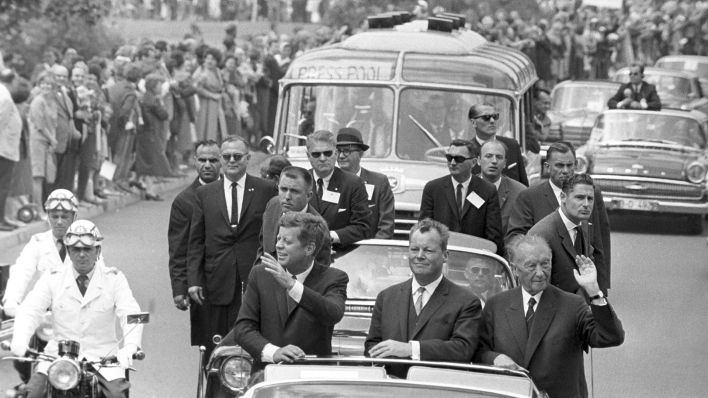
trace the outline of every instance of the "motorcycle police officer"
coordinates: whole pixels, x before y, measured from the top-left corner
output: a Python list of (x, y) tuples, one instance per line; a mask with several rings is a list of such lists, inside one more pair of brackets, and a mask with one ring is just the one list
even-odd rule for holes
[[(125, 379), (125, 369), (132, 364), (132, 357), (140, 348), (142, 336), (142, 325), (127, 326), (127, 314), (140, 312), (140, 307), (134, 298), (126, 278), (120, 271), (100, 261), (102, 235), (94, 224), (87, 220), (76, 220), (68, 229), (63, 240), (71, 260), (72, 267), (56, 267), (43, 275), (18, 309), (14, 327), (14, 333), (11, 345), (14, 355), (26, 355), (29, 341), (47, 308), (52, 311), (52, 324), (54, 334), (44, 351), (49, 355), (57, 355), (57, 342), (63, 340), (74, 340), (80, 344), (79, 358), (95, 361), (115, 353), (118, 360), (120, 367), (107, 368), (103, 367), (96, 373), (103, 394), (108, 398), (124, 397), (130, 385)], [(47, 390), (47, 362), (39, 362), (27, 386), (28, 398), (45, 396)], [(116, 352), (119, 341), (116, 335), (116, 318), (120, 321), (123, 337), (123, 347)]]

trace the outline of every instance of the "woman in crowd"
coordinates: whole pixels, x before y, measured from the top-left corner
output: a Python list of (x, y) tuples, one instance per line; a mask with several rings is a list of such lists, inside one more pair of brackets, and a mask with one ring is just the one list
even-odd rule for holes
[(193, 132), (196, 113), (195, 100), (195, 96), (196, 90), (190, 73), (185, 62), (185, 55), (182, 51), (176, 50), (171, 52), (167, 64), (168, 71), (170, 72), (172, 79), (170, 90), (173, 100), (173, 117), (170, 123), (170, 153), (175, 154), (178, 159), (170, 159), (175, 171), (178, 163), (188, 163), (192, 153), (194, 143), (197, 137)]
[(225, 84), (219, 71), (218, 66), (221, 61), (221, 55), (219, 51), (213, 48), (207, 48), (205, 52), (201, 68), (196, 71), (194, 77), (196, 89), (199, 100), (199, 108), (196, 120), (196, 129), (200, 140), (211, 139), (221, 142), (228, 134), (226, 127), (226, 123), (222, 106), (222, 96), (225, 90)]
[(227, 127), (229, 134), (241, 135), (241, 111), (240, 106), (242, 94), (245, 87), (245, 81), (238, 68), (238, 59), (234, 54), (225, 56), (224, 67), (222, 70), (222, 76), (226, 86), (226, 90), (224, 98), (224, 110)]
[(56, 136), (57, 116), (56, 102), (53, 97), (54, 93), (54, 78), (50, 72), (42, 72), (37, 80), (39, 90), (31, 101), (28, 116), (28, 122), (30, 129), (30, 146), (32, 166), (33, 186), (33, 202), (41, 208), (44, 199), (43, 192), (44, 184), (53, 184), (56, 176), (56, 164), (54, 150), (57, 144)]

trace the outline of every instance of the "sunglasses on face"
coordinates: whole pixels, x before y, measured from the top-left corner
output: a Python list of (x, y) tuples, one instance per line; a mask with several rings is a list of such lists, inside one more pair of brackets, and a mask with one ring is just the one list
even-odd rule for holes
[(327, 158), (331, 157), (334, 153), (334, 151), (330, 150), (326, 150), (328, 151), (320, 151), (310, 152), (309, 155), (314, 158), (320, 158), (323, 154), (325, 158)]
[(486, 276), (490, 275), (491, 273), (491, 269), (487, 268), (479, 267), (472, 267), (471, 266), (470, 271), (475, 274), (480, 274), (480, 273)]
[[(219, 161), (218, 158), (207, 158), (199, 157), (201, 158), (197, 158), (197, 161), (201, 163), (211, 163), (213, 164), (218, 162)], [(226, 157), (223, 158), (227, 161), (228, 161)]]
[(445, 157), (448, 163), (451, 163), (454, 159), (455, 163), (462, 163), (468, 160), (470, 160), (474, 158), (470, 158), (459, 155), (455, 156), (448, 154), (446, 154)]
[(242, 160), (245, 155), (246, 154), (233, 153), (231, 154), (223, 154), (221, 155), (222, 159), (226, 162), (228, 162), (232, 160), (236, 162), (238, 162)]
[(473, 118), (476, 119), (481, 119), (487, 122), (491, 121), (491, 119), (498, 120), (499, 120), (499, 113), (492, 113), (494, 114), (490, 114), (480, 115)]

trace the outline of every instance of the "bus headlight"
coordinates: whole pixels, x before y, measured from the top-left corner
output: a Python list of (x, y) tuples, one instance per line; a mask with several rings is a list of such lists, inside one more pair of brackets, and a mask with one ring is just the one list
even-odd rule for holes
[(703, 182), (706, 178), (706, 167), (700, 162), (695, 161), (691, 163), (686, 167), (686, 177), (689, 182), (696, 184)]
[(222, 363), (219, 374), (222, 384), (233, 391), (243, 391), (248, 387), (252, 364), (250, 360), (242, 356), (231, 356)]
[(587, 172), (588, 170), (589, 162), (587, 158), (583, 155), (578, 155), (576, 161), (575, 172), (579, 174), (583, 174)]
[(49, 381), (54, 388), (64, 391), (70, 390), (78, 385), (81, 373), (80, 368), (77, 362), (68, 358), (57, 358), (50, 366), (47, 373)]

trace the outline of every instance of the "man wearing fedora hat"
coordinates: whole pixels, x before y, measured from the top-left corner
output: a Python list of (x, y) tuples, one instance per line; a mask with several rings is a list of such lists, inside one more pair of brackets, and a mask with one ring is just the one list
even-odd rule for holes
[(339, 130), (337, 135), (338, 165), (343, 170), (358, 176), (365, 185), (368, 199), (368, 206), (371, 211), (370, 222), (370, 237), (378, 239), (392, 239), (394, 234), (394, 196), (386, 175), (368, 170), (360, 166), (362, 154), (370, 148), (363, 143), (362, 134), (358, 129), (346, 127)]

